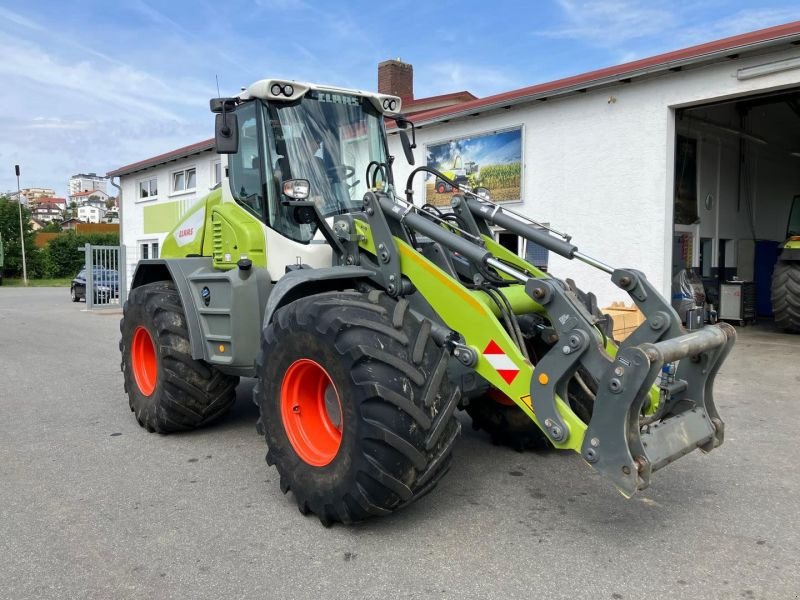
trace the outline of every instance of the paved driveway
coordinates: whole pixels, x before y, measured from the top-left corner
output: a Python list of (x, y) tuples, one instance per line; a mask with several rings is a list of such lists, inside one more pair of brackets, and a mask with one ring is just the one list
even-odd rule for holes
[(652, 488), (627, 502), (573, 453), (520, 453), (493, 446), (463, 418), (464, 430), (451, 472), (430, 496), (393, 516), (354, 527), (323, 528), (315, 518), (300, 516), (292, 499), (281, 495), (275, 470), (266, 466), (264, 441), (255, 433), (256, 410), (250, 402), (251, 381), (242, 383), (235, 410), (218, 425), (193, 433), (165, 436), (145, 433), (129, 412), (119, 369), (119, 311), (88, 313), (69, 301), (67, 289), (0, 289), (0, 598), (550, 598), (745, 598), (794, 599), (800, 590), (799, 443), (800, 338), (746, 328), (717, 382), (718, 402), (727, 424), (725, 446), (706, 457), (695, 453), (657, 474)]

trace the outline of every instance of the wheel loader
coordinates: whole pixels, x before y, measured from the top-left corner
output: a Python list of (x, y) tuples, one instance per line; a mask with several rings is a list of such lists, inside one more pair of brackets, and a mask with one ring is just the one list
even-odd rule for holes
[(775, 322), (778, 327), (789, 333), (800, 333), (800, 194), (793, 198), (788, 221), (786, 239), (774, 271), (772, 281), (772, 303)]
[[(140, 425), (151, 432), (167, 433), (204, 426), (230, 409), (239, 377), (255, 377), (254, 398), (260, 413), (257, 428), (267, 438), (267, 462), (278, 470), (282, 492), (292, 492), (301, 513), (315, 513), (323, 524), (350, 523), (393, 512), (429, 492), (447, 471), (461, 426), (455, 412), (466, 408), (479, 424), (496, 434), (537, 431), (540, 443), (575, 452), (627, 497), (648, 486), (654, 472), (693, 450), (711, 451), (723, 442), (724, 426), (713, 400), (713, 380), (735, 340), (735, 329), (724, 323), (687, 333), (670, 305), (639, 270), (610, 266), (581, 252), (568, 236), (492, 202), (485, 189), (470, 189), (425, 166), (415, 168), (402, 186), (394, 180), (386, 123), (399, 136), (406, 159), (414, 165), (415, 126), (403, 116), (399, 97), (269, 78), (253, 84), (236, 97), (211, 99), (217, 152), (225, 156), (223, 182), (184, 216), (163, 242), (160, 259), (139, 261), (121, 322), (121, 366), (130, 407)], [(530, 264), (495, 241), (496, 227), (602, 271), (643, 311), (645, 323), (619, 344), (584, 293)], [(414, 202), (414, 179), (424, 172), (443, 179), (456, 190), (448, 210)]]

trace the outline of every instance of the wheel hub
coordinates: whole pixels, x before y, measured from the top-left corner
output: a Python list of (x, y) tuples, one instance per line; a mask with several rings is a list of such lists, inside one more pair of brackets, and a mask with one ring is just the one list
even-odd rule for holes
[(147, 329), (142, 326), (138, 326), (134, 332), (131, 350), (131, 361), (134, 378), (139, 389), (143, 395), (150, 396), (154, 391), (156, 386), (158, 367), (155, 348), (152, 338)]
[(331, 463), (340, 449), (342, 436), (342, 414), (341, 403), (336, 389), (330, 376), (322, 366), (310, 359), (299, 359), (290, 365), (285, 374), (282, 382), (280, 404), (282, 422), (289, 441), (295, 451), (302, 460), (312, 466), (321, 467)]

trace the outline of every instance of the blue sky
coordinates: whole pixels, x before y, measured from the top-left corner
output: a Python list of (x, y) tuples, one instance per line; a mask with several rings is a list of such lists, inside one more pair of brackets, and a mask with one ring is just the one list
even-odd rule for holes
[(19, 163), (23, 169), (22, 186), (52, 187), (64, 196), (70, 174), (93, 171), (100, 173), (211, 136), (213, 123), (207, 100), (216, 93), (215, 74), (223, 93), (234, 93), (259, 78), (278, 76), (374, 90), (379, 61), (399, 57), (415, 66), (415, 96), (420, 97), (466, 89), (483, 96), (769, 26), (800, 19), (798, 1), (751, 1), (709, 0), (704, 2), (624, 0), (434, 1), (395, 0), (391, 2), (292, 0), (169, 1), (144, 0), (0, 2), (0, 107), (0, 192), (16, 188), (12, 165)]

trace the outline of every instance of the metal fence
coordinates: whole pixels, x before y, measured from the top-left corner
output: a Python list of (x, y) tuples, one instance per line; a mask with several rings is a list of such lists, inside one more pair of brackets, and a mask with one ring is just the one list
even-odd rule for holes
[(86, 244), (84, 248), (85, 256), (85, 296), (87, 309), (117, 307), (121, 307), (125, 302), (127, 295), (127, 285), (125, 251), (125, 246), (98, 246)]

